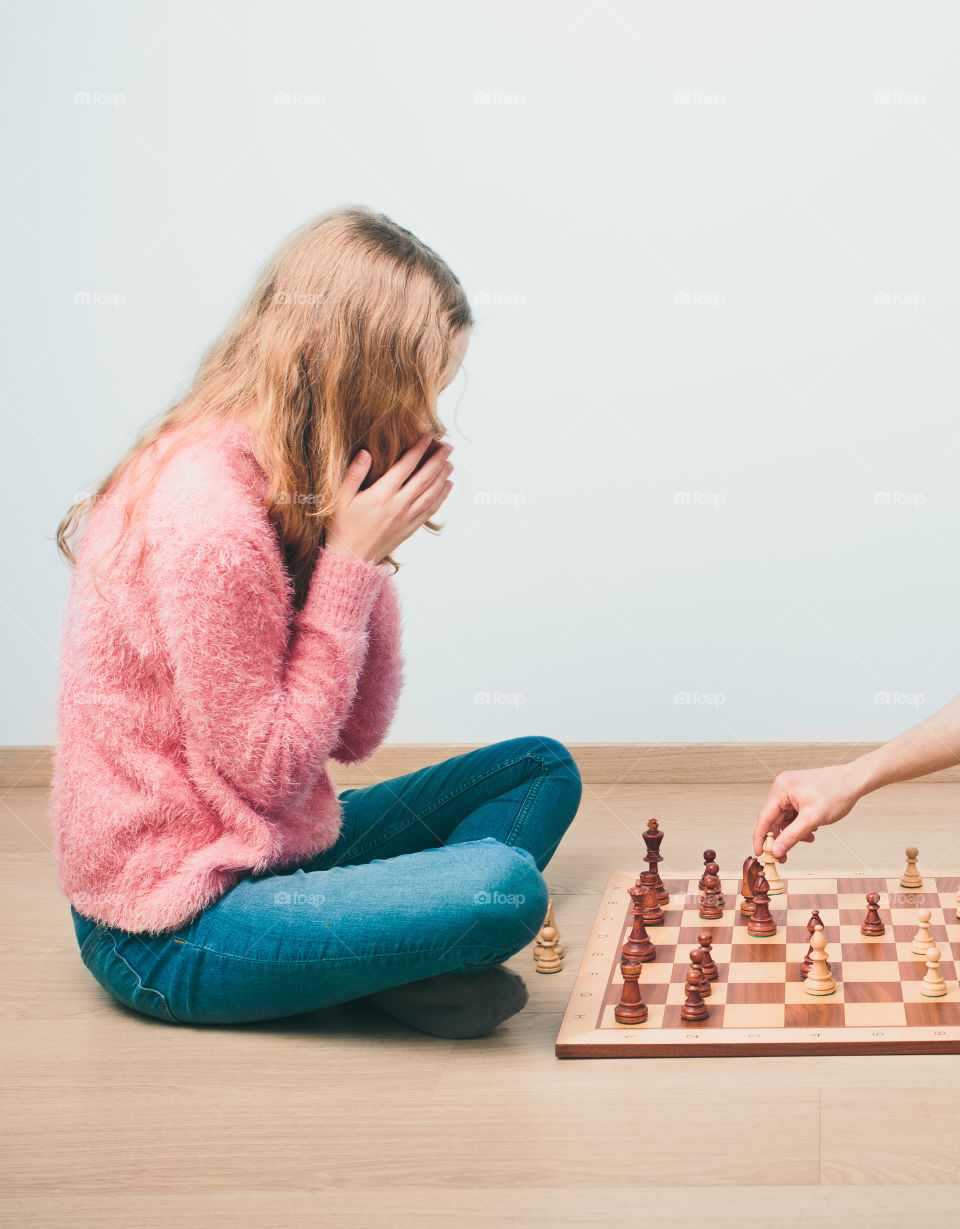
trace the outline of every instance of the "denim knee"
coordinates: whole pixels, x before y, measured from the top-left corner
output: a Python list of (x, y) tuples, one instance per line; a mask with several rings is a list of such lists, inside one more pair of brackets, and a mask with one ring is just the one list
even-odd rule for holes
[(573, 811), (577, 810), (582, 794), (582, 778), (577, 764), (568, 748), (560, 741), (548, 736), (528, 736), (530, 752), (546, 762), (551, 779), (554, 785), (562, 783), (567, 789)]
[[(493, 838), (485, 838), (471, 843), (472, 924), (482, 936), (484, 944), (513, 953), (532, 941), (542, 924), (548, 904), (548, 889), (532, 855), (521, 848), (507, 845)], [(464, 844), (457, 847), (463, 851), (468, 846)]]

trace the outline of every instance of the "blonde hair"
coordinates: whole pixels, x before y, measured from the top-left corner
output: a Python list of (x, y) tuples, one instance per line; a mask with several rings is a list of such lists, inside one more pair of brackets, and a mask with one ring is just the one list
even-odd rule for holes
[(434, 251), (389, 217), (362, 206), (346, 206), (329, 211), (298, 229), (269, 260), (237, 315), (203, 357), (188, 393), (149, 426), (97, 489), (74, 503), (58, 525), (57, 546), (72, 565), (77, 560), (68, 542), (89, 510), (108, 494), (122, 473), (170, 429), (184, 427), (182, 438), (167, 450), (127, 500), (118, 550), (160, 465), (210, 420), (252, 410), (259, 415), (255, 432), (257, 459), (268, 476), (264, 499), (278, 532), (299, 605), (305, 598), (316, 555), (348, 465), (362, 447), (373, 460), (364, 487), (377, 480), (426, 429), (439, 437), (447, 430), (437, 417), (436, 400), (452, 358), (456, 336), (474, 323), (468, 300), (459, 279)]

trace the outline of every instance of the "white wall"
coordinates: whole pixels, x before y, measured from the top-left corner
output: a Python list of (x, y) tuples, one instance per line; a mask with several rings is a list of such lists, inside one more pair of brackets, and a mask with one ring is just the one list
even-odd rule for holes
[[(402, 550), (408, 678), (394, 740), (486, 741), (531, 730), (570, 740), (872, 739), (894, 734), (960, 691), (957, 362), (960, 13), (952, 3), (604, 3), (407, 0), (360, 5), (212, 0), (154, 5), (10, 0), (4, 9), (5, 156), (4, 441), (2, 636), (7, 687), (0, 744), (54, 741), (57, 647), (67, 574), (52, 545), (56, 524), (73, 495), (107, 470), (147, 420), (174, 400), (273, 248), (302, 221), (342, 201), (364, 201), (410, 227), (454, 265), (478, 307), (466, 373), (444, 397), (458, 468), (441, 538), (422, 535)], [(80, 291), (123, 297), (120, 303), (74, 304)]]

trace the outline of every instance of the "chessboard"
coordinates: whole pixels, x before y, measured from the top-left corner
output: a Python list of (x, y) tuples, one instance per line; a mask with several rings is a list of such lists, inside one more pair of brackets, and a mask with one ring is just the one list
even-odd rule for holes
[[(648, 928), (657, 959), (641, 966), (639, 987), (649, 1015), (643, 1024), (620, 1024), (613, 1017), (624, 985), (620, 970), (621, 949), (630, 932), (628, 889), (637, 875), (617, 872), (609, 876), (555, 1045), (559, 1058), (960, 1052), (960, 920), (956, 919), (959, 875), (923, 870), (923, 888), (912, 891), (900, 887), (900, 874), (847, 873), (833, 879), (783, 868), (784, 893), (770, 897), (770, 910), (777, 923), (776, 936), (752, 939), (739, 909), (739, 879), (720, 879), (726, 903), (719, 921), (700, 919), (698, 874), (662, 877), (671, 901), (663, 906), (664, 924)], [(680, 1019), (690, 955), (704, 930), (710, 930), (719, 977), (712, 983), (708, 1018), (691, 1026)], [(810, 944), (807, 923), (814, 908), (821, 914), (836, 992), (818, 999), (807, 994), (799, 970)], [(920, 992), (926, 961), (910, 952), (920, 908), (931, 910), (931, 935), (941, 952), (940, 970), (948, 989), (946, 997), (928, 999)], [(867, 892), (878, 891), (885, 935), (868, 939), (860, 933)]]

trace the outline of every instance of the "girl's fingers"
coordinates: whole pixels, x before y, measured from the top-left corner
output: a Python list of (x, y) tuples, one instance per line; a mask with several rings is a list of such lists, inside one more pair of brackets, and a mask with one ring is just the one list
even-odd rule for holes
[(433, 455), (427, 458), (416, 472), (411, 475), (401, 488), (400, 496), (408, 498), (412, 503), (423, 495), (438, 478), (443, 478), (451, 468), (448, 458), (453, 446), (442, 444)]
[(380, 480), (385, 483), (393, 490), (398, 490), (414, 472), (434, 439), (430, 434), (424, 434), (413, 446), (404, 453), (386, 472)]
[(370, 468), (372, 461), (372, 456), (367, 450), (361, 450), (354, 458), (348, 468), (341, 484), (340, 493), (341, 501), (345, 503), (350, 501), (358, 492), (363, 481)]

